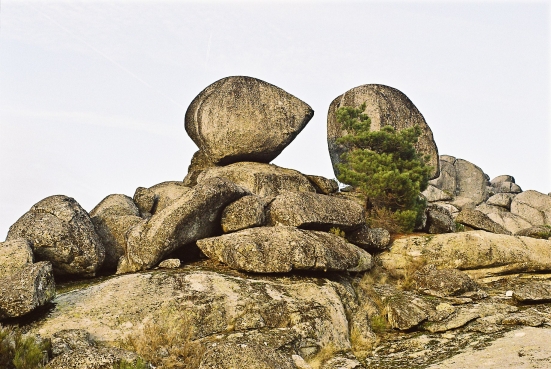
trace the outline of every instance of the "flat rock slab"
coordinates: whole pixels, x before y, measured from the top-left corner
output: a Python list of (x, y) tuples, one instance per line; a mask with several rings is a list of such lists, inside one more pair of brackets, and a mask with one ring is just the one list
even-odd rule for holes
[(275, 227), (265, 227), (249, 229), (217, 237), (199, 240), (196, 245), (210, 258), (217, 260), (226, 264), (233, 268), (250, 272), (267, 273), (274, 273), (289, 272), (293, 270), (346, 271), (364, 271), (371, 268), (371, 258), (370, 254), (354, 245), (347, 242), (341, 237), (325, 232), (301, 230), (293, 227), (279, 226)]
[(493, 233), (505, 234), (510, 235), (511, 233), (504, 228), (499, 224), (490, 219), (487, 215), (480, 211), (475, 209), (464, 209), (459, 213), (455, 219), (456, 223), (457, 222), (478, 230), (482, 230)]
[(525, 272), (523, 273), (551, 271), (551, 241), (489, 233), (482, 231), (470, 231), (468, 232), (442, 234), (431, 236), (411, 236), (395, 240), (389, 250), (379, 255), (380, 261), (385, 269), (397, 276), (403, 276), (412, 263), (424, 262), (435, 265), (440, 268), (454, 268), (462, 270), (475, 279), (512, 273)]
[(490, 369), (548, 369), (551, 361), (551, 348), (549, 345), (551, 338), (551, 329), (547, 328), (536, 328), (529, 327), (517, 330), (506, 333), (504, 337), (498, 339), (486, 347), (478, 350), (469, 349), (462, 353), (445, 360), (437, 364), (431, 365), (428, 369), (448, 369), (467, 368)]
[(353, 201), (337, 197), (314, 193), (308, 193), (304, 192), (298, 193), (288, 192), (277, 196), (270, 204), (268, 208), (268, 223), (271, 225), (280, 225), (291, 226), (301, 228), (327, 231), (332, 228), (337, 227), (342, 230), (347, 231), (357, 229), (365, 224), (365, 213), (363, 208)]
[(518, 283), (512, 288), (513, 292), (513, 299), (520, 302), (525, 303), (536, 303), (551, 302), (551, 283), (543, 281), (528, 281), (530, 282)]
[(232, 76), (217, 81), (206, 88), (192, 101), (185, 114), (185, 130), (211, 163), (224, 165), (240, 161), (253, 161), (269, 163), (278, 156), (285, 147), (295, 138), (315, 114), (309, 105), (278, 87), (255, 78), (240, 76)]
[(281, 193), (288, 191), (293, 192), (316, 192), (314, 187), (305, 175), (295, 170), (279, 167), (275, 165), (269, 164), (250, 162), (240, 162), (222, 167), (215, 167), (207, 169), (200, 174), (197, 179), (198, 183), (214, 177), (224, 178), (246, 189), (255, 195), (272, 199)]
[(420, 154), (429, 156), (428, 163), (433, 169), (430, 175), (432, 179), (439, 175), (439, 163), (438, 150), (431, 130), (420, 112), (406, 95), (397, 89), (388, 86), (373, 84), (365, 84), (351, 89), (334, 99), (330, 105), (327, 120), (327, 137), (330, 155), (335, 174), (338, 175), (337, 165), (340, 161), (340, 156), (346, 149), (336, 143), (337, 139), (347, 134), (336, 118), (336, 109), (345, 106), (360, 107), (364, 102), (366, 106), (364, 113), (368, 115), (371, 121), (371, 131), (377, 131), (388, 124), (398, 131), (418, 125), (421, 129), (421, 135), (415, 147)]

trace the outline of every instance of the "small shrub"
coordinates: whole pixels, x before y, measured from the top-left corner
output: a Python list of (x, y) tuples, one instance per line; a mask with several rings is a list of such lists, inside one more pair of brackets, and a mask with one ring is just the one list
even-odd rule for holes
[(384, 332), (388, 330), (389, 326), (388, 322), (383, 313), (380, 315), (375, 315), (371, 317), (370, 321), (372, 330), (376, 333), (380, 333)]
[(331, 233), (340, 237), (345, 238), (345, 232), (338, 227), (333, 227), (329, 229), (329, 233)]
[(463, 224), (456, 222), (455, 221), (456, 232), (464, 232), (465, 230), (465, 226)]
[(411, 258), (405, 267), (403, 274), (403, 278), (398, 281), (398, 287), (404, 290), (411, 290), (415, 288), (414, 276), (417, 271), (426, 265), (426, 260), (419, 258)]
[(4, 327), (0, 326), (0, 368), (11, 369), (33, 369), (40, 368), (46, 365), (49, 359), (50, 345), (50, 340), (40, 340), (30, 336), (23, 336), (18, 328)]
[(126, 343), (127, 348), (131, 349), (158, 369), (167, 369), (186, 368), (193, 369), (198, 367), (203, 354), (203, 349), (200, 344), (192, 340), (194, 330), (190, 317), (185, 313), (172, 310), (162, 315), (156, 322), (152, 320), (145, 323), (142, 329), (127, 338)]

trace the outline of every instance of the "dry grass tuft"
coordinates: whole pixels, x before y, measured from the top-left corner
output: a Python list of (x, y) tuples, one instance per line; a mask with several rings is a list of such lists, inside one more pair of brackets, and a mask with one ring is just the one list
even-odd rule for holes
[(126, 339), (125, 346), (135, 352), (150, 363), (157, 369), (175, 369), (179, 368), (194, 369), (199, 366), (204, 350), (202, 346), (197, 342), (192, 340), (194, 330), (192, 322), (189, 315), (181, 311), (171, 311), (164, 314), (156, 321), (153, 320), (147, 321), (141, 329)]

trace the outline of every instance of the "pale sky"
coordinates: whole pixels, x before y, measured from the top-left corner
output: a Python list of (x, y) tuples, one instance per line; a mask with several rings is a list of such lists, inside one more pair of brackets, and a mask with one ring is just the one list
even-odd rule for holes
[(191, 100), (204, 88), (224, 76), (250, 75), (278, 86), (311, 105), (316, 114), (305, 129), (273, 163), (307, 173), (333, 177), (326, 141), (326, 118), (330, 101), (350, 88), (367, 83), (384, 84), (398, 89), (408, 96), (424, 116), (432, 130), (440, 153), (466, 159), (481, 167), (490, 177), (511, 173), (522, 188), (551, 192), (550, 1), (429, 1), (217, 1), (118, 1), (43, 1), (29, 2), (0, 0), (0, 241), (6, 235), (8, 228), (36, 202), (55, 193), (74, 197), (88, 212), (108, 194), (121, 193), (132, 196), (136, 188), (170, 180), (183, 180), (196, 147), (184, 131), (184, 113)]

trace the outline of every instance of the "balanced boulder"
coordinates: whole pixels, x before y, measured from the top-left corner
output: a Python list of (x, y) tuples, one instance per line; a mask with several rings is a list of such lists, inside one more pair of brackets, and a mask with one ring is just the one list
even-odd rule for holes
[(353, 201), (336, 197), (314, 193), (300, 192), (288, 192), (279, 195), (270, 204), (268, 208), (268, 223), (271, 225), (281, 225), (292, 226), (301, 228), (327, 231), (332, 228), (339, 228), (344, 231), (356, 229), (362, 226), (365, 222), (365, 213), (363, 208)]
[(255, 78), (240, 76), (234, 76), (221, 79), (204, 89), (192, 102), (186, 111), (185, 120), (185, 128), (188, 134), (210, 162), (224, 165), (240, 161), (254, 161), (268, 163), (277, 157), (288, 144), (292, 141), (311, 119), (314, 113), (310, 106), (294, 96), (275, 86)]
[(197, 181), (199, 183), (208, 179), (217, 177), (226, 179), (246, 189), (257, 196), (265, 197), (271, 200), (276, 196), (285, 191), (298, 192), (317, 192), (306, 176), (295, 170), (280, 167), (270, 164), (251, 162), (239, 162), (228, 166), (211, 168), (204, 171), (198, 176)]
[(343, 106), (360, 107), (365, 102), (366, 106), (364, 113), (368, 115), (371, 121), (371, 131), (378, 131), (384, 126), (393, 126), (397, 131), (418, 125), (421, 129), (421, 135), (415, 147), (419, 154), (429, 157), (428, 163), (433, 169), (429, 178), (436, 178), (439, 173), (439, 163), (438, 150), (431, 130), (422, 115), (406, 95), (394, 88), (382, 85), (372, 84), (365, 84), (351, 89), (334, 99), (330, 105), (327, 120), (327, 135), (329, 151), (335, 174), (339, 176), (337, 166), (340, 162), (340, 156), (347, 150), (341, 145), (337, 144), (337, 139), (348, 133), (336, 119), (336, 110)]
[(250, 272), (267, 273), (280, 273), (295, 270), (342, 271), (364, 271), (371, 268), (371, 256), (367, 252), (348, 242), (343, 238), (326, 232), (301, 230), (293, 227), (278, 226), (276, 227), (267, 227), (253, 228), (221, 236), (199, 240), (197, 244), (206, 256), (224, 263), (233, 268)]
[(154, 214), (149, 220), (145, 220), (138, 224), (129, 231), (128, 236), (126, 253), (119, 263), (117, 273), (122, 273), (147, 269), (154, 266), (170, 253), (201, 238), (210, 237), (221, 233), (220, 222), (221, 213), (227, 205), (248, 194), (246, 190), (226, 180), (219, 178), (212, 178), (202, 182), (186, 193), (173, 203), (162, 210)]
[(105, 259), (102, 268), (106, 270), (116, 270), (120, 257), (124, 255), (126, 248), (127, 234), (130, 229), (142, 221), (139, 210), (130, 197), (119, 194), (106, 196), (90, 213), (91, 219), (100, 238), (105, 248)]
[(7, 240), (22, 238), (29, 240), (32, 244), (36, 261), (51, 261), (55, 275), (77, 275), (89, 277), (93, 277), (102, 265), (105, 257), (105, 249), (98, 236), (87, 212), (72, 198), (60, 195), (45, 198), (36, 204), (10, 227)]

